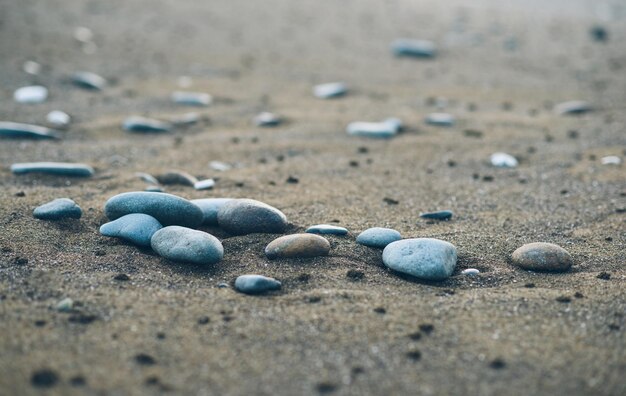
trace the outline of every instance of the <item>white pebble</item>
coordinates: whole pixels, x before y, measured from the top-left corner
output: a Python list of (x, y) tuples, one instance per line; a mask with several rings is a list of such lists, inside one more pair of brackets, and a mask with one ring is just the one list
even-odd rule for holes
[(34, 85), (36, 86), (30, 86), (22, 87), (18, 89), (14, 92), (14, 100), (19, 103), (32, 104), (42, 103), (47, 99), (48, 95), (48, 89), (42, 86)]
[(453, 115), (446, 113), (430, 113), (426, 118), (426, 123), (431, 125), (442, 126), (453, 126), (455, 122), (455, 118)]
[(332, 98), (344, 95), (347, 91), (347, 87), (345, 83), (341, 82), (335, 82), (331, 83), (327, 83), (314, 86), (313, 91), (315, 97), (323, 99)]
[(199, 190), (204, 190), (211, 189), (215, 186), (215, 182), (214, 179), (205, 179), (194, 183), (194, 189)]
[(491, 155), (490, 160), (492, 165), (496, 167), (505, 168), (514, 168), (518, 166), (518, 162), (516, 158), (511, 155), (506, 153), (499, 152)]
[(460, 273), (463, 275), (465, 275), (474, 276), (480, 274), (480, 271), (477, 269), (473, 268), (469, 268), (464, 270)]
[(71, 117), (66, 113), (58, 110), (54, 110), (47, 114), (46, 119), (49, 124), (58, 127), (64, 127), (68, 125), (71, 121)]
[(73, 310), (74, 305), (74, 301), (70, 298), (65, 298), (58, 302), (55, 309), (61, 312), (69, 312)]
[(224, 162), (218, 161), (212, 161), (209, 163), (209, 167), (213, 170), (220, 171), (227, 171), (231, 169), (232, 169), (232, 165), (229, 164)]
[(278, 125), (281, 121), (281, 119), (278, 115), (268, 112), (263, 112), (258, 114), (258, 115), (254, 117), (253, 121), (256, 126), (274, 126)]
[(33, 75), (37, 75), (41, 72), (42, 66), (38, 63), (34, 61), (28, 60), (29, 61), (25, 61), (22, 67), (22, 70), (27, 73)]
[(74, 39), (82, 43), (92, 42), (93, 38), (93, 33), (89, 28), (83, 27), (76, 27), (73, 34)]
[(616, 156), (606, 156), (601, 158), (601, 164), (604, 165), (620, 165), (622, 161), (620, 157)]
[(172, 101), (178, 104), (188, 105), (193, 106), (208, 106), (212, 101), (212, 97), (209, 93), (195, 92), (180, 91), (176, 91), (171, 94)]

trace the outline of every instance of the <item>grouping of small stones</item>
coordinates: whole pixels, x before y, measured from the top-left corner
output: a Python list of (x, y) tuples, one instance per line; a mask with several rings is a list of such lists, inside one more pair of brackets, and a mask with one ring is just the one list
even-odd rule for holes
[[(220, 262), (224, 255), (224, 249), (219, 239), (209, 233), (196, 229), (202, 226), (217, 226), (232, 235), (244, 235), (257, 233), (282, 234), (290, 227), (287, 218), (279, 209), (253, 199), (213, 198), (189, 200), (168, 193), (138, 191), (119, 194), (109, 198), (104, 207), (104, 214), (111, 221), (100, 226), (100, 233), (105, 236), (119, 238), (143, 248), (150, 248), (159, 255), (174, 262), (210, 265)], [(374, 227), (361, 232), (356, 239), (356, 243), (376, 249), (383, 249), (382, 256), (383, 263), (392, 270), (426, 281), (441, 281), (451, 276), (457, 265), (457, 249), (452, 243), (432, 238), (419, 238), (403, 239), (399, 232), (391, 228)], [(269, 243), (264, 252), (268, 259), (299, 259), (330, 255), (331, 245), (322, 235), (346, 236), (349, 231), (343, 227), (325, 224), (309, 226), (305, 232), (280, 236)], [(556, 245), (545, 243), (531, 243), (521, 247), (512, 253), (512, 263), (522, 268), (535, 271), (566, 271), (572, 266), (572, 259), (568, 252)], [(33, 212), (34, 217), (45, 220), (78, 219), (83, 215), (80, 208), (72, 199), (60, 198), (38, 207)], [(257, 274), (246, 274), (238, 277), (235, 282), (235, 288), (242, 293), (257, 294), (280, 289), (282, 285), (278, 280)], [(420, 214), (424, 219), (449, 220), (453, 215), (450, 210)], [(462, 275), (478, 275), (481, 271), (472, 268), (463, 270)]]

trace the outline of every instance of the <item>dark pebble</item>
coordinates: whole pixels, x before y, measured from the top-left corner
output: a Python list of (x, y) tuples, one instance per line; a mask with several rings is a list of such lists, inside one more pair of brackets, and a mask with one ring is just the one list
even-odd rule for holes
[(153, 357), (149, 355), (144, 353), (141, 353), (135, 356), (135, 360), (138, 364), (143, 365), (152, 365), (156, 364), (156, 360)]
[(31, 379), (31, 383), (36, 387), (44, 388), (48, 388), (54, 386), (59, 380), (58, 375), (53, 371), (49, 369), (42, 369), (33, 373)]

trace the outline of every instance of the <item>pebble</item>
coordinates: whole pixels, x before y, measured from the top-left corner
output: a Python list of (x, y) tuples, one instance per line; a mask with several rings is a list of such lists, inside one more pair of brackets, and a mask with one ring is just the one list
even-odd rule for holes
[(42, 65), (34, 61), (30, 60), (24, 62), (22, 66), (22, 70), (26, 73), (33, 75), (37, 75), (41, 72), (42, 68)]
[(101, 76), (91, 72), (80, 71), (82, 72), (77, 72), (72, 75), (71, 78), (72, 83), (79, 87), (86, 89), (95, 90), (103, 90), (107, 84), (107, 80)]
[(149, 186), (145, 188), (144, 191), (149, 192), (155, 192), (160, 193), (164, 192), (163, 188), (162, 188), (159, 186)]
[(44, 139), (56, 139), (60, 138), (59, 132), (52, 129), (41, 126), (35, 125), (12, 122), (0, 121), (0, 137), (9, 138), (21, 138)]
[(473, 276), (480, 274), (480, 271), (477, 269), (473, 268), (469, 268), (464, 270), (461, 272), (462, 275)]
[(584, 101), (574, 100), (576, 101), (569, 101), (558, 104), (555, 106), (554, 110), (557, 114), (561, 115), (576, 114), (580, 114), (588, 112), (592, 110), (592, 108), (588, 102)]
[(47, 220), (59, 220), (69, 218), (79, 219), (82, 215), (82, 210), (74, 201), (68, 198), (59, 198), (37, 207), (33, 212), (33, 216), (38, 219)]
[(74, 305), (74, 301), (70, 298), (65, 298), (63, 299), (57, 303), (55, 307), (57, 311), (64, 312), (71, 312), (73, 309)]
[(278, 290), (281, 288), (281, 282), (280, 282), (273, 278), (260, 275), (248, 274), (250, 275), (242, 275), (238, 277), (235, 282), (235, 288), (239, 291), (246, 294), (259, 294), (264, 293), (269, 291)]
[(82, 27), (75, 27), (73, 35), (74, 39), (82, 43), (92, 42), (93, 38), (93, 33), (90, 28)]
[(571, 256), (566, 250), (555, 244), (540, 242), (536, 242), (523, 245), (512, 253), (512, 261), (513, 264), (524, 269), (535, 271), (550, 271), (559, 272), (566, 271), (571, 267), (573, 262)]
[(401, 234), (397, 231), (393, 229), (377, 227), (373, 227), (366, 230), (360, 233), (357, 237), (356, 242), (363, 245), (370, 247), (379, 248), (385, 248), (389, 244), (396, 241), (402, 239)]
[(215, 180), (211, 178), (212, 179), (206, 179), (198, 181), (194, 184), (194, 189), (199, 190), (205, 190), (212, 189), (215, 185)]
[(601, 164), (604, 165), (620, 165), (622, 161), (620, 157), (616, 156), (606, 156), (601, 158)]
[(216, 238), (208, 233), (179, 226), (169, 226), (161, 229), (154, 233), (151, 239), (151, 245), (153, 250), (161, 256), (172, 261), (193, 263), (196, 264), (213, 264), (219, 262), (223, 257), (224, 250), (220, 241)]
[(351, 122), (346, 128), (348, 135), (376, 138), (390, 138), (396, 135), (401, 128), (402, 124), (400, 120), (395, 118), (390, 118), (381, 122)]
[(193, 228), (195, 228), (201, 224), (203, 219), (203, 214), (200, 208), (186, 199), (171, 194), (156, 192), (129, 192), (120, 194), (114, 196), (107, 201), (104, 208), (107, 218), (114, 220), (131, 213), (142, 213), (152, 216), (164, 226), (177, 225)]
[(426, 123), (431, 125), (440, 126), (453, 126), (455, 123), (455, 118), (453, 115), (446, 113), (430, 113), (426, 118)]
[(411, 275), (417, 278), (427, 280), (443, 280), (449, 277), (454, 270), (457, 260), (457, 251), (455, 246), (445, 241), (429, 238), (416, 238), (397, 241), (390, 244), (383, 250), (383, 263), (391, 269), (400, 272)]
[(287, 227), (287, 218), (281, 211), (273, 207), (262, 202), (250, 199), (233, 199), (222, 205), (218, 212), (218, 222), (221, 227), (230, 234), (241, 235), (255, 233), (283, 233)]
[(278, 115), (268, 112), (263, 112), (254, 117), (253, 121), (256, 126), (263, 127), (271, 127), (276, 126), (280, 124), (282, 120)]
[(193, 186), (199, 181), (196, 177), (186, 172), (178, 170), (174, 170), (164, 174), (155, 176), (156, 178), (161, 184), (168, 185), (176, 185)]
[(34, 104), (43, 103), (47, 99), (48, 95), (48, 89), (45, 87), (37, 85), (32, 86), (28, 86), (22, 87), (18, 89), (14, 92), (14, 100), (19, 103), (28, 104)]
[(18, 163), (11, 165), (11, 171), (15, 174), (37, 173), (41, 173), (77, 177), (90, 177), (96, 172), (91, 166), (83, 164), (77, 163), (45, 162), (35, 162), (33, 163)]
[(491, 155), (490, 160), (491, 164), (495, 167), (504, 168), (514, 168), (518, 166), (518, 162), (516, 158), (509, 154), (500, 152), (498, 152)]
[(121, 238), (139, 246), (148, 247), (151, 245), (151, 237), (163, 227), (155, 218), (149, 215), (141, 213), (133, 213), (121, 217), (115, 220), (102, 225), (100, 228), (100, 233), (105, 236)]
[(145, 182), (150, 184), (157, 185), (159, 184), (159, 182), (156, 178), (151, 175), (147, 173), (142, 172), (139, 172), (135, 173), (135, 175)]
[(346, 228), (332, 225), (324, 224), (320, 224), (318, 225), (313, 225), (306, 229), (306, 233), (317, 234), (345, 235), (349, 232)]
[(202, 210), (203, 214), (203, 220), (202, 224), (209, 225), (218, 226), (218, 212), (223, 205), (228, 202), (232, 200), (232, 198), (206, 198), (204, 199), (200, 199), (192, 200), (191, 202), (196, 205)]
[(305, 258), (321, 256), (327, 256), (330, 250), (330, 243), (323, 237), (313, 234), (306, 233), (302, 234), (295, 234), (283, 236), (276, 239), (269, 243), (265, 249), (265, 254), (269, 259), (284, 258)]
[(209, 163), (209, 167), (213, 170), (219, 171), (222, 172), (232, 169), (232, 165), (229, 164), (224, 162), (218, 161), (212, 161)]
[(186, 113), (180, 116), (173, 118), (171, 122), (175, 125), (182, 126), (186, 126), (196, 124), (200, 119), (200, 114), (193, 112), (189, 112), (191, 113)]
[(431, 41), (425, 40), (409, 39), (401, 38), (393, 41), (391, 45), (392, 51), (396, 56), (406, 56), (413, 57), (430, 58), (436, 56), (436, 45)]
[(212, 103), (213, 98), (209, 93), (196, 92), (180, 91), (176, 91), (172, 93), (171, 98), (174, 103), (191, 106), (207, 106)]
[(419, 216), (422, 218), (428, 219), (443, 220), (448, 220), (452, 218), (453, 214), (453, 212), (449, 210), (443, 210), (441, 211), (429, 212), (425, 213), (421, 213)]
[(71, 121), (71, 117), (66, 113), (58, 110), (55, 110), (48, 113), (46, 117), (46, 121), (51, 125), (58, 128), (63, 128), (68, 126)]
[(159, 120), (147, 118), (139, 116), (132, 116), (127, 118), (123, 122), (122, 127), (125, 131), (132, 132), (148, 133), (155, 132), (169, 132), (172, 128), (171, 124)]
[(347, 93), (347, 85), (342, 82), (335, 82), (331, 83), (327, 83), (314, 86), (313, 91), (314, 96), (318, 98), (325, 99), (334, 98), (342, 96)]

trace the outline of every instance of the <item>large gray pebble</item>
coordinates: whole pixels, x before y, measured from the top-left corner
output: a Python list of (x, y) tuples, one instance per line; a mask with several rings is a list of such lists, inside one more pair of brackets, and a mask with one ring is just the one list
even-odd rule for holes
[(203, 220), (203, 212), (198, 206), (183, 198), (171, 194), (155, 192), (129, 192), (116, 195), (108, 200), (105, 205), (105, 214), (109, 219), (114, 220), (128, 214), (135, 213), (142, 213), (147, 214), (155, 218), (164, 226), (177, 225), (193, 228), (199, 227)]
[(232, 200), (232, 198), (206, 198), (204, 199), (200, 199), (192, 200), (191, 202), (196, 205), (202, 210), (203, 214), (203, 224), (216, 226), (218, 223), (218, 212), (223, 205), (228, 202)]
[(512, 253), (512, 263), (524, 269), (535, 271), (552, 271), (556, 272), (567, 271), (572, 265), (572, 260), (571, 256), (566, 250), (555, 244), (540, 242), (536, 242), (523, 245)]
[(75, 177), (88, 177), (93, 175), (96, 171), (90, 166), (85, 164), (75, 163), (47, 162), (35, 162), (31, 163), (18, 163), (11, 165), (11, 171), (15, 174), (38, 173)]
[(44, 220), (59, 220), (69, 218), (79, 219), (82, 215), (82, 210), (74, 201), (68, 198), (59, 198), (35, 208), (32, 215), (36, 218)]
[(169, 226), (161, 229), (154, 234), (151, 239), (151, 246), (153, 250), (161, 256), (171, 261), (184, 262), (198, 264), (213, 264), (219, 262), (223, 257), (224, 250), (220, 241), (210, 234), (200, 231), (178, 226)]
[(283, 233), (287, 227), (287, 218), (281, 211), (273, 207), (262, 202), (250, 199), (234, 199), (222, 205), (218, 212), (218, 225), (231, 234), (238, 235), (242, 235), (254, 233)]
[(441, 240), (428, 238), (416, 238), (397, 241), (390, 244), (383, 250), (383, 261), (385, 265), (393, 270), (426, 280), (442, 280), (448, 278), (454, 270), (457, 260), (457, 252), (455, 246), (447, 242)]
[(282, 258), (305, 258), (329, 255), (330, 247), (330, 243), (323, 237), (313, 234), (306, 233), (302, 234), (295, 234), (279, 237), (268, 244), (265, 250), (265, 254), (269, 259)]
[(149, 247), (151, 243), (151, 239), (154, 233), (162, 228), (162, 225), (153, 217), (149, 215), (141, 213), (133, 213), (121, 217), (111, 222), (104, 224), (100, 227), (100, 233), (105, 236), (112, 237), (118, 237), (140, 246)]
[(281, 282), (277, 281), (276, 279), (260, 275), (249, 274), (251, 275), (242, 275), (238, 277), (235, 282), (235, 288), (239, 291), (246, 294), (259, 294), (264, 293), (268, 291), (279, 290), (281, 287)]
[(395, 241), (402, 239), (401, 234), (397, 231), (392, 229), (379, 227), (374, 227), (366, 230), (360, 233), (357, 237), (356, 242), (363, 245), (376, 248), (384, 248), (389, 244)]

